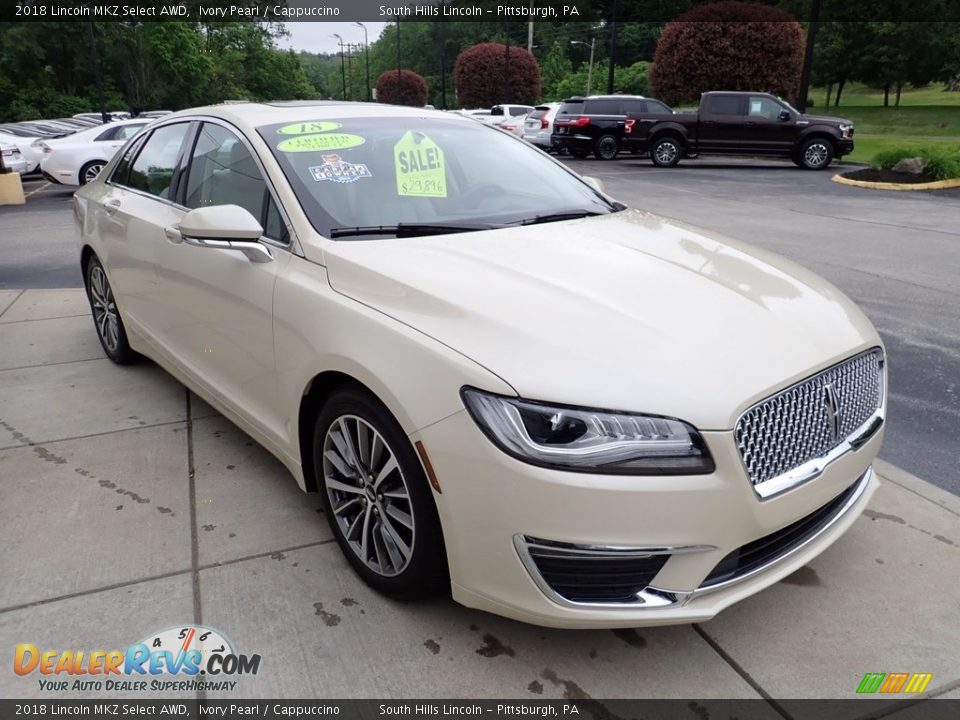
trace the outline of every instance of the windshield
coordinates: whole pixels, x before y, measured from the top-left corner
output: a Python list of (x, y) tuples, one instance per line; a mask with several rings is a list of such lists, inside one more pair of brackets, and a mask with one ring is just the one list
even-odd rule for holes
[[(345, 230), (364, 228), (363, 237), (398, 235), (386, 228), (406, 226), (404, 235), (426, 234), (440, 226), (477, 230), (531, 222), (547, 222), (568, 217), (608, 213), (621, 209), (543, 153), (496, 129), (478, 123), (443, 117), (380, 117), (280, 123), (257, 128), (269, 146), (314, 228), (325, 237), (357, 237)], [(424, 233), (408, 231), (424, 227)], [(371, 232), (382, 225), (383, 233)]]

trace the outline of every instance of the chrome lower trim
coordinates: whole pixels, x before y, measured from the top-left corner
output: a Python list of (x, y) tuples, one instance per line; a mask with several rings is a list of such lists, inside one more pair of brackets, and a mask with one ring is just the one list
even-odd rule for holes
[(822, 475), (829, 465), (849, 452), (855, 451), (864, 445), (882, 427), (884, 420), (884, 412), (882, 408), (849, 436), (839, 445), (823, 456), (809, 461), (784, 474), (753, 486), (755, 492), (764, 501), (785, 491), (810, 481)]
[(637, 600), (627, 603), (587, 603), (568, 600), (554, 591), (542, 576), (529, 552), (530, 547), (581, 556), (633, 558), (712, 551), (717, 550), (716, 546), (704, 545), (637, 547), (567, 543), (531, 537), (518, 533), (513, 536), (513, 544), (523, 565), (537, 586), (549, 600), (562, 607), (583, 609), (588, 608), (609, 608), (665, 607), (684, 604), (692, 593), (686, 592), (663, 590), (650, 585), (635, 595)]
[(797, 546), (749, 572), (717, 584), (690, 591), (669, 590), (650, 585), (638, 593), (634, 602), (624, 603), (586, 603), (570, 601), (556, 593), (543, 578), (528, 551), (528, 547), (536, 547), (574, 554), (626, 557), (642, 557), (660, 554), (677, 554), (717, 550), (715, 545), (693, 545), (669, 547), (637, 547), (571, 544), (528, 537), (518, 533), (513, 536), (513, 544), (523, 565), (536, 585), (548, 599), (559, 606), (574, 609), (614, 609), (633, 610), (644, 608), (682, 607), (697, 597), (725, 589), (768, 571), (803, 550), (829, 530), (859, 502), (874, 476), (874, 471), (871, 465), (860, 476), (856, 489), (840, 509), (817, 531)]

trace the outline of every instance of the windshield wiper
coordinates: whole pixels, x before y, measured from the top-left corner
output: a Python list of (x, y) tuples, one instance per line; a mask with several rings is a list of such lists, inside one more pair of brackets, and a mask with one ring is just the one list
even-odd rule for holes
[(587, 210), (578, 210), (572, 211), (562, 212), (540, 215), (518, 221), (516, 224), (523, 226), (536, 224), (553, 222), (576, 219), (595, 216), (606, 213)]
[(374, 235), (391, 235), (398, 238), (488, 230), (493, 226), (482, 224), (433, 224), (399, 223), (395, 225), (364, 226), (337, 228), (331, 229), (329, 236), (333, 239), (345, 237), (356, 237)]

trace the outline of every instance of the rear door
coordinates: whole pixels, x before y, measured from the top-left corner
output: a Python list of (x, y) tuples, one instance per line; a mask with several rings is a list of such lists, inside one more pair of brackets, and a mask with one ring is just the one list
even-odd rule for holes
[(744, 142), (744, 131), (743, 124), (745, 119), (746, 95), (717, 93), (704, 96), (699, 115), (697, 151), (707, 152), (736, 153), (742, 151)]

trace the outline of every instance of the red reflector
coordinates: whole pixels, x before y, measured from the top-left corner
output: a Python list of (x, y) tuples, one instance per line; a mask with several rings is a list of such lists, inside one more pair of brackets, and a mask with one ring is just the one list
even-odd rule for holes
[(626, 119), (625, 124), (625, 134), (630, 134), (635, 123), (635, 119)]

